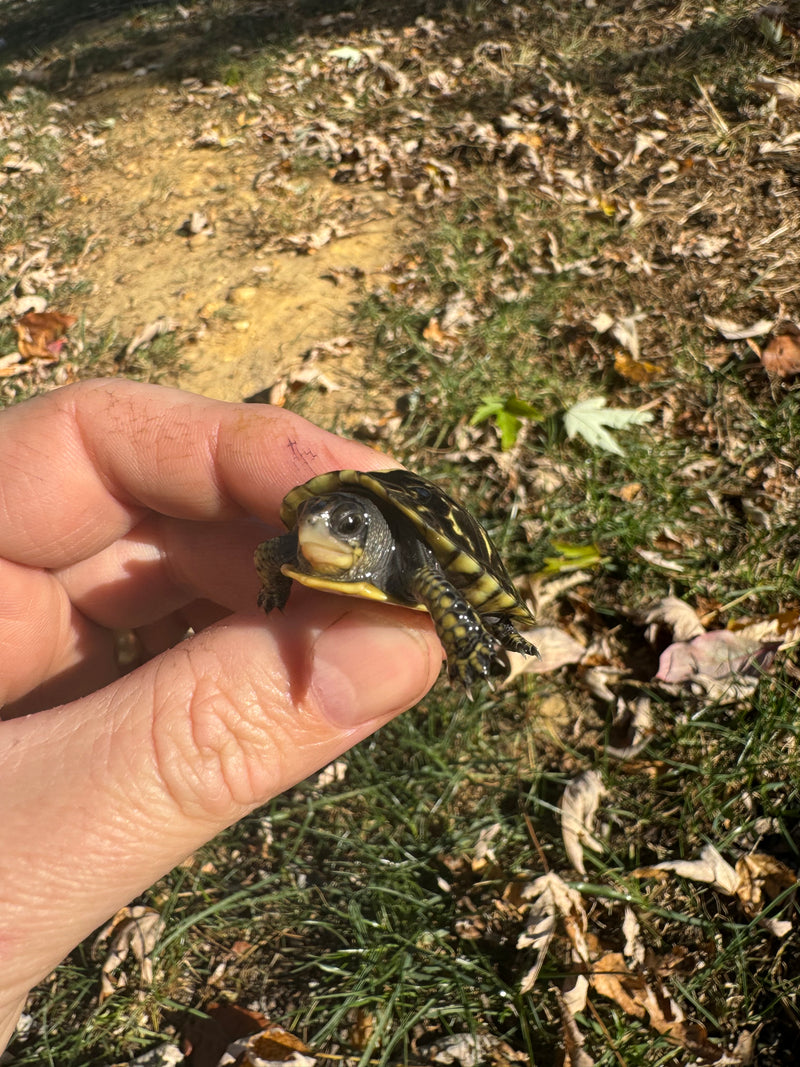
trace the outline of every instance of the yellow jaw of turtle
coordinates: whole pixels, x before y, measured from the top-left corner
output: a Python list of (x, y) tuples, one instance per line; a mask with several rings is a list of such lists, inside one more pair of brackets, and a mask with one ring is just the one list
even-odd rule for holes
[(334, 577), (346, 574), (356, 566), (363, 552), (362, 547), (349, 544), (334, 537), (324, 523), (311, 519), (300, 523), (298, 530), (298, 548), (306, 562), (316, 574)]

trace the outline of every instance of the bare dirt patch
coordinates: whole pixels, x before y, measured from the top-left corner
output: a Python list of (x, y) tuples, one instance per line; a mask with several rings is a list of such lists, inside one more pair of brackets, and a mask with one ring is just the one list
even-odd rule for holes
[[(88, 237), (88, 247), (80, 265), (87, 292), (76, 297), (72, 310), (85, 317), (89, 333), (113, 333), (121, 350), (146, 326), (161, 318), (175, 329), (181, 363), (174, 380), (182, 387), (224, 400), (238, 400), (258, 394), (294, 371), (311, 347), (346, 333), (355, 297), (399, 253), (403, 227), (397, 202), (376, 189), (335, 186), (323, 172), (271, 174), (275, 154), (253, 149), (253, 140), (237, 137), (235, 118), (230, 133), (205, 126), (207, 112), (191, 93), (169, 94), (160, 87), (132, 87), (117, 80), (78, 108), (84, 127), (105, 124), (98, 136), (80, 141), (64, 163), (72, 229)], [(364, 352), (349, 344), (325, 372), (327, 381), (347, 391), (333, 394), (336, 413), (363, 407), (361, 383)], [(327, 388), (314, 399), (315, 414), (325, 416)], [(204, 145), (204, 138), (222, 143)]]

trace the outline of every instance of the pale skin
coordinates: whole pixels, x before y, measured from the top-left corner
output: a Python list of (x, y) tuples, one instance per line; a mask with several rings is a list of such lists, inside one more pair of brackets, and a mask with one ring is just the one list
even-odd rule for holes
[[(256, 543), (281, 530), (277, 514), (285, 492), (319, 472), (346, 467), (376, 469), (391, 465), (383, 455), (323, 431), (288, 412), (256, 405), (225, 404), (173, 390), (121, 381), (95, 381), (57, 391), (0, 413), (0, 1051), (10, 1039), (28, 992), (83, 938), (217, 832), (323, 766), (426, 694), (440, 670), (442, 652), (429, 619), (424, 614), (296, 588), (285, 611), (266, 616), (255, 607), (258, 585), (252, 558)], [(134, 629), (145, 660), (137, 669), (120, 677), (113, 632)]]

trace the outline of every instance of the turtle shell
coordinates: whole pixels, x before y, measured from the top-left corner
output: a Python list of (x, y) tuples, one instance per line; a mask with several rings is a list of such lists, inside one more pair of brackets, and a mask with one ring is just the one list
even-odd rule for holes
[(288, 530), (296, 526), (298, 510), (305, 500), (343, 491), (355, 492), (370, 497), (380, 505), (388, 519), (394, 511), (406, 518), (432, 551), (446, 576), (480, 615), (502, 615), (528, 625), (532, 622), (530, 614), (522, 602), (503, 563), (483, 527), (460, 505), (436, 485), (404, 469), (367, 472), (348, 470), (332, 471), (318, 476), (290, 491), (282, 503), (281, 518)]

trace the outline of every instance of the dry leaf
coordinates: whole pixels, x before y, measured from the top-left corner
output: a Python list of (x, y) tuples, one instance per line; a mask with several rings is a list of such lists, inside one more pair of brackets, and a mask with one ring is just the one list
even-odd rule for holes
[(22, 316), (14, 325), (18, 340), (17, 344), (19, 352), (25, 360), (37, 357), (55, 360), (59, 357), (62, 347), (66, 342), (65, 333), (77, 320), (76, 316), (55, 311), (30, 312)]
[(535, 674), (544, 673), (556, 670), (563, 666), (580, 662), (586, 651), (582, 644), (559, 627), (546, 626), (533, 628), (521, 634), (539, 650), (539, 657), (509, 653), (511, 669), (504, 683), (506, 685), (518, 676), (529, 673)]
[(100, 932), (95, 939), (93, 950), (104, 940), (109, 939), (108, 952), (101, 969), (101, 989), (99, 997), (100, 1004), (117, 989), (127, 985), (127, 978), (122, 974), (114, 983), (110, 974), (119, 967), (131, 952), (140, 965), (141, 985), (145, 987), (152, 983), (153, 976), (151, 954), (163, 929), (163, 922), (159, 913), (154, 909), (141, 905), (123, 908)]
[(346, 1043), (353, 1048), (363, 1051), (369, 1044), (375, 1032), (376, 1022), (375, 1014), (365, 1008), (361, 1007), (351, 1010), (348, 1014), (345, 1036)]
[[(766, 904), (790, 890), (794, 891), (798, 885), (798, 878), (785, 864), (770, 855), (763, 853), (751, 853), (739, 859), (736, 865), (736, 872), (738, 879), (736, 894), (748, 915), (755, 916)], [(791, 928), (790, 921), (787, 926)]]
[(614, 350), (614, 370), (627, 380), (636, 384), (642, 384), (646, 383), (661, 373), (659, 366), (647, 361), (633, 358), (621, 350)]
[[(565, 1067), (594, 1067), (595, 1062), (589, 1054), (585, 1052), (583, 1047), (585, 1039), (578, 1026), (574, 1017), (577, 1011), (573, 1010), (563, 996), (559, 995), (558, 1000), (562, 1025), (562, 1031), (565, 1053)], [(584, 977), (583, 982), (588, 986)]]
[(623, 950), (624, 956), (632, 959), (639, 964), (643, 964), (645, 957), (645, 946), (641, 939), (640, 925), (632, 908), (626, 904), (623, 920), (622, 931), (625, 937), (625, 944)]
[(677, 561), (669, 559), (660, 552), (638, 548), (636, 550), (637, 554), (647, 562), (653, 565), (675, 573), (684, 573), (685, 567)]
[(583, 847), (587, 847), (596, 852), (602, 852), (603, 846), (594, 835), (592, 831), (594, 820), (600, 801), (606, 794), (600, 775), (591, 769), (570, 782), (567, 786), (561, 798), (561, 810), (562, 838), (568, 859), (577, 872), (583, 876), (586, 872), (583, 857)]
[(439, 320), (435, 317), (431, 317), (423, 331), (423, 338), (433, 347), (439, 347), (452, 346), (457, 339), (452, 335), (444, 331), (441, 326)]
[(716, 330), (727, 340), (742, 340), (767, 334), (773, 328), (773, 321), (764, 319), (758, 321), (750, 326), (744, 326), (731, 320), (705, 315), (704, 320), (707, 325)]
[(740, 632), (718, 630), (704, 633), (690, 641), (673, 643), (661, 655), (655, 680), (668, 685), (688, 685), (690, 689), (704, 693), (716, 700), (730, 702), (752, 693), (763, 675), (772, 665), (779, 643), (775, 641), (762, 641)]
[(598, 993), (613, 1000), (628, 1014), (638, 1018), (644, 1018), (645, 1010), (642, 1001), (646, 986), (644, 978), (629, 971), (624, 956), (620, 953), (607, 953), (592, 964), (589, 979), (591, 985)]
[(496, 864), (496, 855), (491, 843), (501, 831), (501, 823), (496, 823), (484, 828), (480, 831), (471, 862), (471, 867), (474, 872), (480, 872), (485, 870), (487, 866)]
[(800, 614), (795, 610), (787, 610), (773, 615), (766, 618), (753, 621), (737, 621), (729, 623), (728, 630), (755, 642), (762, 644), (775, 644), (778, 651), (786, 649), (800, 641)]
[(656, 644), (661, 624), (670, 628), (674, 642), (687, 642), (704, 633), (705, 629), (698, 615), (690, 605), (674, 596), (667, 596), (654, 603), (647, 612), (644, 620), (647, 626), (645, 637), (650, 644)]
[(531, 901), (527, 914), (525, 931), (517, 939), (517, 949), (535, 948), (535, 962), (521, 981), (521, 992), (528, 992), (534, 986), (556, 927), (557, 920), (560, 916), (572, 947), (572, 958), (582, 964), (588, 964), (590, 953), (586, 938), (588, 921), (581, 895), (570, 887), (553, 871), (525, 885), (520, 892), (521, 901)]
[(276, 1067), (289, 1064), (293, 1067), (314, 1067), (316, 1059), (306, 1045), (298, 1038), (277, 1024), (269, 1024), (265, 1029), (233, 1042), (220, 1059), (218, 1067)]
[(643, 487), (641, 482), (633, 482), (627, 483), (617, 490), (612, 489), (610, 492), (627, 503), (631, 502), (639, 496)]
[(763, 349), (760, 356), (762, 364), (768, 373), (777, 375), (783, 379), (800, 373), (800, 329), (794, 323), (785, 322), (780, 324)]
[[(671, 871), (681, 876), (708, 884), (730, 896), (738, 898), (748, 916), (755, 919), (766, 904), (799, 885), (794, 873), (777, 859), (762, 853), (751, 853), (738, 861), (735, 869), (724, 859), (713, 845), (708, 844), (701, 850), (700, 859), (665, 861), (652, 867), (640, 868), (633, 872), (634, 877), (663, 877), (663, 872)], [(776, 937), (784, 937), (792, 928), (792, 921), (767, 916), (759, 918), (758, 923)]]
[(615, 320), (611, 328), (611, 332), (614, 337), (630, 354), (633, 361), (639, 360), (640, 345), (637, 322), (645, 317), (642, 312)]
[(736, 871), (724, 859), (713, 845), (708, 844), (701, 849), (700, 859), (665, 861), (651, 867), (639, 868), (632, 872), (634, 877), (659, 877), (658, 872), (671, 871), (681, 876), (706, 883), (729, 895), (735, 895), (739, 881)]
[(755, 78), (752, 83), (752, 87), (765, 89), (779, 99), (796, 103), (800, 102), (800, 81), (784, 77), (770, 77), (762, 75)]
[(125, 356), (129, 357), (139, 348), (152, 342), (155, 338), (164, 334), (174, 332), (178, 327), (178, 322), (163, 315), (142, 328), (131, 340), (125, 350)]
[(501, 1064), (511, 1062), (528, 1063), (528, 1056), (511, 1048), (508, 1043), (491, 1034), (462, 1033), (442, 1036), (423, 1046), (425, 1060), (434, 1063), (448, 1065), (458, 1064), (462, 1067), (477, 1067), (488, 1064)]
[(653, 723), (650, 698), (641, 694), (633, 701), (632, 705), (621, 697), (617, 699), (615, 716), (611, 729), (610, 741), (605, 748), (606, 753), (618, 759), (628, 759), (638, 754), (648, 745), (653, 733)]

